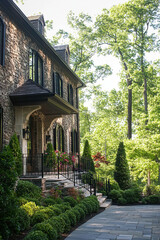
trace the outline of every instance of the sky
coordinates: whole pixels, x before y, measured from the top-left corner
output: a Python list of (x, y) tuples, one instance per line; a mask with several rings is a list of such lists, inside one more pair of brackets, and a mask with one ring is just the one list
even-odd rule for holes
[[(126, 2), (128, 0), (72, 0), (23, 0), (24, 4), (19, 3), (19, 5), (18, 5), (25, 15), (28, 16), (34, 15), (39, 13), (43, 13), (45, 21), (46, 20), (53, 20), (53, 34), (51, 31), (50, 34), (54, 35), (59, 29), (63, 29), (67, 31), (69, 30), (67, 24), (67, 16), (70, 11), (72, 11), (77, 15), (82, 12), (89, 15), (94, 19), (97, 15), (101, 13), (104, 8), (110, 9), (113, 5), (117, 5), (117, 4)], [(119, 76), (118, 74), (120, 71), (120, 67), (119, 63), (117, 59), (111, 56), (106, 57), (105, 55), (105, 57), (101, 57), (95, 60), (98, 65), (103, 64), (109, 64), (112, 70), (113, 74), (110, 76), (106, 77), (103, 81), (101, 79), (99, 82), (105, 90), (109, 91), (114, 88), (118, 89)]]

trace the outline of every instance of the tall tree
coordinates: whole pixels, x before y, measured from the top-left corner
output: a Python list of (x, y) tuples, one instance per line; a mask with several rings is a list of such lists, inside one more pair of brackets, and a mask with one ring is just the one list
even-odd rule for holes
[(155, 35), (151, 32), (149, 27), (153, 28), (152, 29), (157, 27), (156, 20), (160, 17), (158, 16), (159, 10), (159, 1), (157, 0), (153, 1), (149, 0), (134, 0), (127, 3), (115, 6), (110, 9), (110, 11), (106, 10), (107, 9), (103, 10), (102, 14), (98, 16), (95, 26), (97, 30), (95, 36), (97, 40), (100, 52), (106, 53), (111, 53), (118, 57), (120, 61), (124, 71), (127, 83), (128, 95), (128, 138), (131, 139), (132, 137), (132, 99), (133, 83), (139, 86), (144, 86), (144, 108), (147, 115), (148, 110), (147, 89), (147, 73), (146, 69), (149, 63), (146, 61), (145, 56), (147, 52), (152, 52), (155, 48)]

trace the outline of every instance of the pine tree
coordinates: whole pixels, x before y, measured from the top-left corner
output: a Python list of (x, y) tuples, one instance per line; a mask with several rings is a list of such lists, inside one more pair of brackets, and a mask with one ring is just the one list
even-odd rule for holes
[(92, 159), (90, 146), (88, 140), (85, 140), (85, 143), (83, 153), (81, 159), (81, 161), (83, 169), (87, 170), (88, 171), (95, 172), (95, 169), (93, 159)]
[(115, 165), (114, 178), (118, 183), (121, 189), (125, 190), (125, 189), (129, 188), (130, 184), (130, 175), (128, 163), (126, 157), (125, 149), (124, 146), (123, 142), (120, 142), (119, 145), (117, 152), (116, 160)]
[(18, 138), (15, 132), (14, 134), (11, 138), (9, 144), (9, 146), (13, 155), (15, 163), (16, 169), (18, 175), (19, 177), (22, 173), (22, 154)]

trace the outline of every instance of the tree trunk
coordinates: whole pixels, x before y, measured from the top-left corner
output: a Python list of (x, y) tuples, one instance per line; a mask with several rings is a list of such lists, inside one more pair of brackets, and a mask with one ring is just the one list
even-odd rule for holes
[(128, 90), (128, 139), (131, 139), (132, 137), (132, 80), (127, 79), (129, 80), (127, 80)]

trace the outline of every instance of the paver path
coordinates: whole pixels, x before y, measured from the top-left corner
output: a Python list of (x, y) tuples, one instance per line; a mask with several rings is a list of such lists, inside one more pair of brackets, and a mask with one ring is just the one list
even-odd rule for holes
[(111, 206), (101, 213), (97, 215), (82, 225), (70, 234), (66, 239), (67, 240), (109, 240), (160, 240), (160, 205), (138, 205), (136, 206)]

